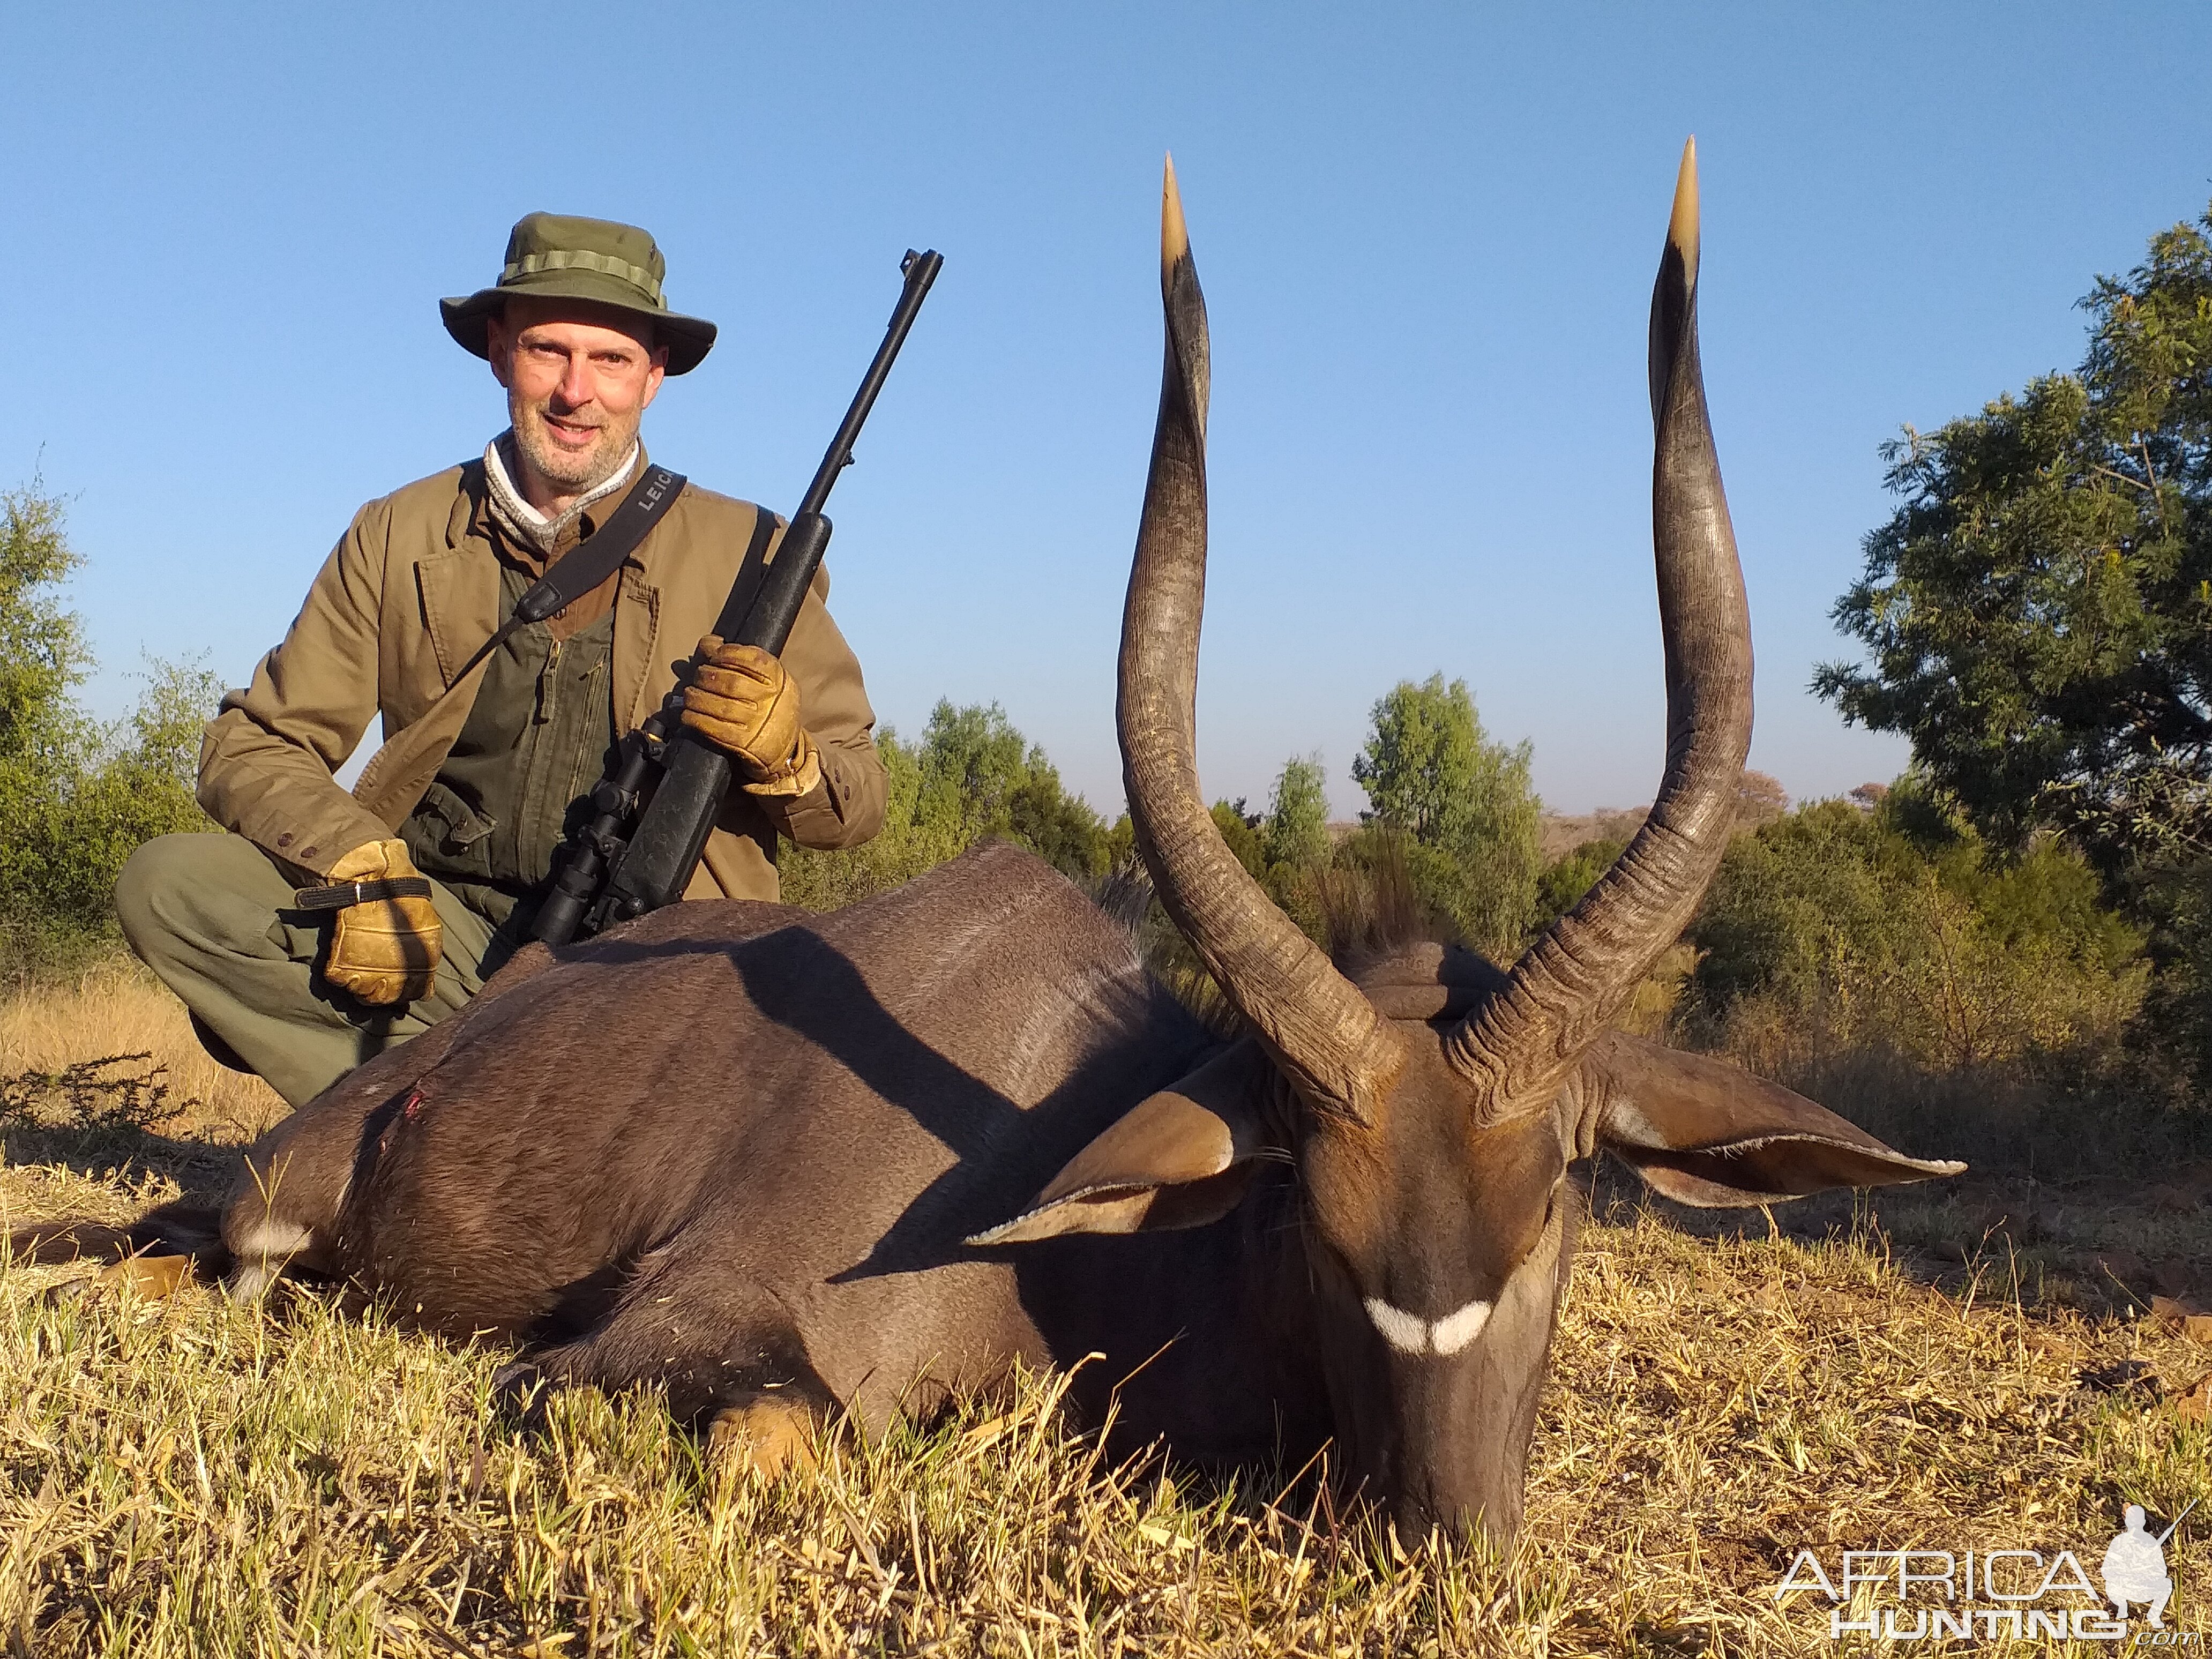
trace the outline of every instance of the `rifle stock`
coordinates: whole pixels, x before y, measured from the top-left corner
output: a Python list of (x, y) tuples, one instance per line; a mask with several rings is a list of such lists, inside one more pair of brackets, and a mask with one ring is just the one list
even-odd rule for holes
[[(651, 805), (643, 814), (609, 883), (607, 922), (627, 920), (678, 900), (696, 867), (733, 775), (732, 763), (723, 751), (678, 724), (664, 752), (664, 770)], [(726, 638), (780, 655), (828, 546), (832, 526), (817, 512), (797, 518), (788, 526), (747, 617), (730, 621), (735, 630)]]

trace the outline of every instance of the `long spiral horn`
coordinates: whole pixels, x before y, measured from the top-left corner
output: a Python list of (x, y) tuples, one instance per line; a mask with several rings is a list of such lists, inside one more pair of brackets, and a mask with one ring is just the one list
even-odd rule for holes
[(1278, 908), (1229, 851), (1201, 797), (1195, 763), (1195, 699), (1206, 556), (1206, 418), (1211, 379), (1207, 323), (1170, 158), (1164, 182), (1162, 270), (1166, 343), (1160, 405), (1125, 616), (1120, 659), (1117, 720), (1127, 792), (1140, 853), (1168, 912), (1215, 980), (1303, 1095), (1313, 1104), (1367, 1122), (1401, 1061), (1396, 1042), (1372, 1006)]
[(1447, 1051), (1455, 1066), (1477, 1085), (1487, 1120), (1547, 1108), (1562, 1080), (1688, 922), (1726, 850), (1752, 728), (1752, 652), (1747, 605), (1707, 412), (1698, 345), (1698, 198), (1693, 138), (1686, 146), (1651, 306), (1649, 371), (1656, 431), (1653, 491), (1655, 552), (1668, 692), (1668, 758), (1662, 785), (1648, 818), (1607, 875), (1521, 957), (1503, 991), (1470, 1014), (1449, 1036)]

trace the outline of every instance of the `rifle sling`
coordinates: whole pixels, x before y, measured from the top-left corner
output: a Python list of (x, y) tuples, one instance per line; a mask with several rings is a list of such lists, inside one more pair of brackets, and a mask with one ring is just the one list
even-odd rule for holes
[(556, 562), (520, 596), (507, 620), (498, 627), (453, 678), (456, 685), (520, 627), (546, 619), (607, 581), (641, 543), (666, 507), (681, 495), (686, 479), (664, 468), (649, 468), (602, 524)]
[(756, 605), (766, 576), (768, 548), (783, 523), (777, 515), (765, 507), (757, 508), (757, 520), (738, 574), (714, 625), (714, 634), (726, 641), (738, 637)]

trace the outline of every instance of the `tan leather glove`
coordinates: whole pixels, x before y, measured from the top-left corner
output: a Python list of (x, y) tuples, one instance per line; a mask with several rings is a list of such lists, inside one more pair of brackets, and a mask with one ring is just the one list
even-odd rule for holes
[(821, 781), (820, 755), (802, 725), (798, 688), (775, 657), (757, 647), (727, 644), (711, 634), (700, 642), (702, 663), (684, 691), (682, 722), (732, 756), (754, 794), (794, 798), (810, 793)]
[[(403, 896), (349, 905), (337, 910), (324, 975), (327, 981), (366, 1003), (381, 1006), (410, 1001), (427, 995), (442, 954), (442, 927), (428, 896)], [(327, 878), (331, 884), (420, 877), (400, 839), (369, 842), (347, 854), (333, 866)]]

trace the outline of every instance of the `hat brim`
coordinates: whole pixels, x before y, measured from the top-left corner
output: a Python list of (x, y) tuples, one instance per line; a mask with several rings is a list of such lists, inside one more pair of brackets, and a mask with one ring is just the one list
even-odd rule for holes
[(652, 325), (656, 343), (667, 349), (666, 373), (673, 376), (688, 373), (703, 360), (717, 338), (717, 326), (710, 321), (596, 295), (565, 294), (517, 286), (482, 289), (468, 296), (440, 300), (442, 324), (454, 341), (472, 355), (488, 359), (487, 321), (514, 297), (567, 298), (586, 306), (621, 312)]

